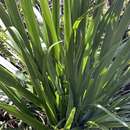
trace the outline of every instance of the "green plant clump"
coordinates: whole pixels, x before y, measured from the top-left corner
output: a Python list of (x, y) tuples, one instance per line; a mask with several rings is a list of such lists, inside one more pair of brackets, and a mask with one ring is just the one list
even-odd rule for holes
[[(31, 126), (36, 130), (104, 130), (120, 128), (129, 129), (130, 127), (130, 108), (129, 104), (130, 98), (129, 93), (123, 94), (120, 91), (122, 86), (128, 84), (130, 77), (130, 71), (128, 66), (130, 63), (130, 39), (123, 39), (124, 34), (130, 22), (130, 3), (128, 3), (122, 17), (120, 17), (123, 8), (124, 0), (113, 0), (111, 7), (105, 12), (104, 11), (105, 0), (64, 0), (63, 6), (64, 12), (62, 17), (60, 13), (60, 0), (52, 0), (52, 8), (50, 9), (48, 4), (48, 0), (20, 0), (20, 2), (13, 0), (5, 0), (6, 9), (1, 2), (0, 7), (0, 17), (6, 27), (6, 33), (11, 42), (10, 44), (17, 54), (21, 62), (25, 66), (26, 70), (25, 73), (20, 72), (13, 73), (6, 67), (0, 65), (0, 89), (5, 92), (8, 97), (13, 101), (14, 105), (9, 105), (3, 102), (0, 102), (0, 107), (24, 122)], [(44, 121), (35, 116), (35, 112), (45, 113), (47, 117), (47, 121)], [(40, 6), (38, 11), (36, 7), (36, 3)]]

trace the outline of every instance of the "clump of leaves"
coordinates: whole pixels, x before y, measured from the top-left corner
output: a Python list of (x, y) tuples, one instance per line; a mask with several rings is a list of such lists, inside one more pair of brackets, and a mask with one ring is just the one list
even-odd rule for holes
[[(8, 96), (16, 106), (12, 106), (2, 102), (0, 102), (0, 107), (4, 109), (10, 113), (38, 130), (62, 129), (69, 130), (77, 130), (90, 129), (94, 128), (98, 129), (121, 128), (121, 127), (130, 128), (129, 107), (129, 93), (122, 95), (119, 92), (121, 87), (129, 82), (130, 76), (130, 72), (129, 67), (125, 67), (129, 64), (130, 58), (130, 40), (122, 38), (130, 22), (130, 4), (129, 2), (121, 18), (120, 16), (123, 6), (125, 0), (114, 0), (110, 8), (105, 13), (103, 12), (105, 0), (64, 0), (64, 12), (62, 21), (60, 18), (60, 0), (53, 0), (52, 9), (49, 9), (49, 5), (47, 0), (39, 0), (37, 1), (40, 6), (39, 11), (35, 8), (35, 1), (31, 0), (20, 0), (21, 11), (20, 12), (15, 0), (5, 0), (7, 11), (0, 3), (0, 16), (7, 29), (7, 34), (10, 39), (12, 47), (16, 52), (22, 64), (26, 66), (26, 72), (25, 74), (20, 71), (13, 73), (9, 71), (8, 67), (0, 66), (0, 87)], [(46, 122), (36, 117), (35, 112), (31, 110), (28, 104), (35, 107), (34, 111), (46, 112), (47, 120)], [(64, 28), (65, 29), (60, 29), (62, 23)]]

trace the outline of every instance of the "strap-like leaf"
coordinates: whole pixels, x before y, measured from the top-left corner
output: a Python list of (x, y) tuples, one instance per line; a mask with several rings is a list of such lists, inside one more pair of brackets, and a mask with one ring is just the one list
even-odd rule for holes
[(70, 130), (71, 127), (74, 120), (75, 112), (76, 112), (76, 108), (74, 107), (71, 111), (71, 112), (68, 118), (64, 128), (66, 130)]
[(7, 111), (16, 117), (23, 120), (24, 121), (38, 130), (51, 130), (48, 128), (35, 118), (32, 117), (23, 112), (22, 112), (15, 107), (13, 106), (8, 105), (4, 103), (0, 102), (0, 108), (1, 108)]
[(116, 121), (118, 122), (123, 126), (127, 128), (129, 128), (129, 126), (127, 125), (128, 124), (123, 121), (113, 113), (108, 110), (104, 107), (98, 104), (94, 106), (102, 110), (103, 111)]

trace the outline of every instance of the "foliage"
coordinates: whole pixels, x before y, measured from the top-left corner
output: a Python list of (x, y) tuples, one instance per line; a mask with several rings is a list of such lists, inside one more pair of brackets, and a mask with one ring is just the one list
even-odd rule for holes
[[(60, 16), (60, 0), (53, 0), (52, 10), (49, 10), (48, 0), (21, 0), (19, 4), (12, 0), (5, 0), (7, 10), (0, 3), (0, 16), (7, 29), (6, 33), (11, 42), (11, 46), (17, 54), (20, 60), (26, 69), (25, 73), (20, 71), (13, 73), (9, 71), (8, 67), (0, 65), (0, 87), (13, 102), (14, 106), (9, 105), (3, 102), (0, 102), (0, 107), (30, 125), (37, 130), (63, 129), (67, 130), (94, 129), (106, 130), (110, 128), (118, 128), (125, 127), (125, 129), (130, 128), (129, 111), (129, 93), (123, 95), (120, 91), (121, 87), (129, 82), (130, 77), (130, 73), (128, 65), (130, 62), (130, 39), (123, 39), (123, 36), (130, 22), (130, 2), (127, 6), (121, 18), (120, 15), (122, 11), (124, 0), (114, 0), (110, 8), (104, 14), (103, 9), (105, 0), (64, 0), (64, 12), (63, 16)], [(48, 118), (46, 122), (41, 119), (35, 117), (35, 111), (40, 112), (45, 112)], [(37, 2), (40, 5), (39, 12), (35, 6)]]

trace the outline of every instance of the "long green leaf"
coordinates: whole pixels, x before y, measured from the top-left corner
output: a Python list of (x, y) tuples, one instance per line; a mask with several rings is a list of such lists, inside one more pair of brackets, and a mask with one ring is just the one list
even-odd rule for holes
[[(54, 43), (58, 41), (58, 37), (56, 33), (55, 25), (54, 24), (52, 15), (50, 9), (49, 10), (48, 0), (40, 0), (40, 3), (43, 17), (45, 20), (46, 24), (49, 29), (49, 30), (51, 33), (52, 42)], [(56, 59), (60, 59), (59, 58), (60, 53), (59, 55), (60, 52), (59, 45), (58, 45), (56, 46), (55, 46), (54, 50), (54, 54)]]
[(40, 39), (38, 31), (38, 25), (36, 21), (35, 14), (34, 16), (33, 8), (31, 0), (21, 0), (21, 3), (23, 11), (25, 17), (26, 25), (27, 23), (28, 32), (31, 38), (32, 42), (33, 52), (34, 50), (35, 56), (36, 56), (40, 58), (41, 55), (42, 57), (42, 51)]
[(72, 30), (72, 26), (71, 15), (70, 4), (70, 0), (64, 0), (64, 21), (65, 19), (64, 24), (64, 31), (65, 29), (64, 33), (65, 31), (64, 38), (66, 39), (64, 39), (66, 46), (67, 50), (68, 48), (69, 45), (68, 45), (70, 41)]
[(24, 121), (38, 130), (51, 130), (48, 128), (35, 118), (34, 118), (30, 116), (25, 113), (22, 112), (15, 107), (13, 106), (8, 105), (4, 103), (0, 102), (0, 108), (1, 108), (7, 111), (18, 118), (23, 120)]
[(96, 107), (100, 109), (106, 113), (116, 121), (120, 123), (121, 124), (123, 124), (121, 125), (125, 127), (128, 128), (130, 127), (126, 124), (128, 123), (126, 123), (119, 118), (114, 114), (112, 113), (104, 107), (98, 104), (99, 105), (95, 105)]
[(6, 5), (8, 10), (8, 13), (9, 15), (13, 26), (15, 26), (21, 34), (21, 35), (25, 41), (26, 44), (29, 44), (27, 36), (25, 30), (21, 17), (17, 8), (16, 2), (13, 0), (5, 0)]
[(71, 111), (71, 112), (68, 118), (64, 128), (66, 130), (70, 130), (71, 127), (74, 120), (75, 112), (76, 112), (76, 108), (73, 108)]

